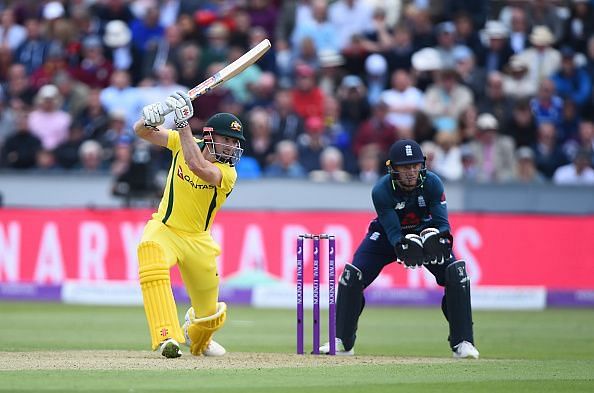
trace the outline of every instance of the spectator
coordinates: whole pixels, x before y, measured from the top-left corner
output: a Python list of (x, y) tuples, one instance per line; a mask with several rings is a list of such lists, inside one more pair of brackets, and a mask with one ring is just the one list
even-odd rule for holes
[(438, 131), (454, 131), (457, 126), (456, 121), (465, 108), (472, 103), (473, 99), (471, 90), (465, 86), (459, 83), (459, 77), (456, 71), (451, 69), (446, 69), (440, 72), (440, 77), (437, 83), (429, 87), (425, 95), (424, 112), (430, 116), (434, 125)]
[(83, 127), (84, 139), (97, 139), (101, 137), (108, 127), (109, 120), (108, 115), (100, 100), (101, 89), (91, 89), (89, 93), (87, 106), (73, 122)]
[(513, 53), (509, 43), (509, 33), (507, 28), (502, 22), (495, 20), (491, 20), (486, 23), (483, 33), (487, 42), (485, 48), (481, 49), (477, 57), (478, 59), (477, 64), (487, 72), (487, 74), (496, 71), (502, 71), (504, 67), (508, 62)]
[(15, 52), (20, 45), (23, 44), (28, 37), (26, 29), (21, 24), (16, 23), (13, 8), (7, 7), (0, 11), (0, 37), (2, 37), (2, 45), (7, 47), (11, 52)]
[(61, 143), (53, 152), (53, 156), (58, 167), (65, 169), (73, 169), (80, 166), (79, 155), (78, 153), (81, 145), (84, 140), (84, 132), (82, 126), (74, 124), (70, 128), (68, 138), (65, 142)]
[[(369, 103), (367, 100), (367, 91), (363, 82), (359, 76), (353, 75), (348, 75), (344, 77), (336, 95), (340, 106), (340, 120), (344, 127), (344, 131), (350, 135), (363, 121), (369, 117), (370, 111)], [(350, 136), (348, 142), (350, 145)], [(334, 117), (338, 120), (338, 116)], [(329, 103), (327, 98), (326, 103)]]
[(411, 130), (414, 126), (414, 114), (424, 106), (424, 96), (422, 92), (413, 85), (409, 73), (405, 70), (395, 70), (391, 78), (391, 88), (383, 92), (380, 97), (381, 101), (387, 105), (388, 112), (386, 119), (391, 125), (400, 130)]
[(254, 108), (249, 114), (249, 120), (246, 128), (248, 131), (249, 136), (243, 146), (245, 155), (255, 158), (263, 172), (265, 172), (267, 167), (272, 161), (274, 153), (274, 141), (272, 133), (270, 116), (268, 112), (261, 108)]
[(528, 46), (529, 26), (525, 9), (520, 7), (511, 7), (510, 32), (510, 45), (514, 53), (517, 54), (525, 50)]
[(454, 23), (456, 27), (456, 41), (458, 45), (470, 48), (473, 54), (479, 53), (480, 49), (482, 49), (482, 45), (479, 34), (476, 30), (476, 26), (482, 25), (482, 23), (475, 26), (473, 22), (471, 14), (466, 10), (461, 10), (454, 15)]
[(382, 92), (387, 89), (388, 75), (388, 65), (386, 60), (381, 54), (374, 53), (367, 57), (365, 61), (365, 83), (367, 87), (367, 101), (372, 106), (378, 104), (380, 101)]
[(85, 38), (82, 43), (82, 58), (79, 65), (70, 70), (70, 72), (74, 78), (92, 88), (103, 88), (108, 87), (111, 75), (114, 69), (112, 62), (105, 57), (103, 45), (101, 39), (97, 36), (93, 35)]
[(253, 0), (248, 3), (248, 12), (250, 21), (252, 26), (263, 28), (270, 37), (274, 35), (274, 34), (279, 12), (276, 2), (269, 0)]
[(544, 79), (541, 83), (537, 96), (530, 100), (531, 109), (538, 124), (542, 122), (551, 122), (557, 126), (560, 122), (562, 117), (563, 101), (560, 97), (555, 94), (555, 84), (549, 79)]
[(298, 141), (299, 151), (299, 161), (307, 173), (320, 168), (320, 157), (321, 153), (329, 144), (328, 138), (325, 134), (325, 127), (321, 117), (310, 117), (305, 119), (305, 133), (301, 135)]
[(103, 36), (103, 43), (109, 49), (108, 56), (113, 65), (115, 70), (130, 70), (133, 74), (134, 81), (139, 81), (141, 78), (141, 68), (138, 64), (139, 57), (131, 42), (131, 32), (129, 26), (124, 22), (120, 20), (112, 20), (107, 23), (105, 27), (105, 32)]
[(508, 65), (507, 63), (505, 74), (503, 77), (503, 93), (508, 97), (515, 100), (521, 100), (530, 98), (536, 94), (538, 86), (533, 84), (528, 72), (528, 64), (519, 55), (515, 55), (510, 58)]
[(514, 140), (517, 147), (528, 146), (533, 146), (537, 138), (537, 124), (530, 107), (529, 101), (525, 100), (520, 100), (515, 103), (512, 111), (512, 115), (503, 131), (507, 135), (511, 136)]
[(594, 185), (594, 170), (592, 167), (593, 156), (592, 158), (592, 151), (586, 150), (579, 150), (576, 155), (572, 163), (559, 167), (555, 172), (553, 178), (553, 182), (558, 185)]
[(229, 56), (229, 29), (221, 22), (215, 22), (209, 26), (206, 32), (207, 40), (206, 45), (203, 46), (203, 53), (201, 59), (201, 69), (205, 70), (213, 63), (222, 63), (226, 62)]
[(313, 41), (313, 44), (317, 52), (326, 51), (340, 52), (340, 48), (337, 34), (328, 18), (328, 7), (325, 0), (313, 0), (311, 3), (311, 11), (312, 19), (296, 25), (291, 40), (293, 48), (298, 50), (304, 39), (308, 38)]
[(298, 149), (296, 143), (290, 140), (283, 140), (276, 144), (274, 159), (270, 165), (265, 169), (265, 177), (288, 178), (302, 178), (306, 176), (305, 170), (304, 169), (299, 162), (298, 157)]
[(588, 38), (593, 36), (594, 32), (594, 26), (592, 22), (594, 20), (593, 3), (588, 0), (573, 0), (570, 4), (570, 14), (568, 18), (564, 20), (564, 43), (578, 52), (586, 53)]
[(89, 92), (89, 87), (86, 85), (73, 79), (67, 72), (62, 71), (55, 75), (53, 82), (58, 89), (61, 97), (62, 97), (62, 102), (61, 109), (69, 113), (72, 118), (77, 118), (87, 105), (87, 99)]
[(11, 64), (7, 73), (7, 81), (2, 87), (4, 98), (9, 105), (11, 101), (19, 101), (28, 107), (32, 106), (36, 93), (36, 89), (31, 85), (29, 75), (24, 65), (20, 64)]
[(561, 166), (567, 164), (567, 159), (558, 143), (556, 135), (556, 126), (550, 122), (543, 122), (538, 125), (537, 134), (537, 141), (533, 148), (535, 155), (535, 160), (538, 171), (551, 180), (556, 169)]
[(324, 109), (324, 104), (325, 96), (322, 90), (316, 86), (316, 75), (313, 68), (305, 64), (298, 64), (295, 69), (296, 79), (295, 86), (292, 90), (292, 98), (295, 112), (300, 116), (304, 118), (315, 116), (320, 117), (323, 115)]
[(387, 121), (388, 105), (381, 100), (378, 104), (373, 107), (372, 116), (361, 124), (355, 133), (352, 148), (356, 156), (360, 158), (361, 152), (367, 145), (371, 144), (378, 147), (380, 152), (387, 152), (391, 146), (397, 139), (397, 130), (392, 124)]
[(99, 98), (103, 107), (108, 113), (117, 110), (125, 110), (126, 124), (130, 130), (135, 122), (138, 118), (138, 114), (141, 110), (144, 100), (139, 89), (135, 87), (131, 86), (131, 81), (130, 74), (125, 70), (115, 70), (110, 79), (110, 84), (108, 87), (101, 89)]
[(577, 106), (579, 112), (583, 109), (590, 99), (592, 90), (591, 86), (592, 81), (586, 70), (580, 67), (576, 67), (575, 60), (576, 53), (573, 48), (565, 46), (560, 51), (562, 59), (561, 64), (561, 69), (552, 76), (552, 80), (554, 84), (557, 94), (563, 99), (571, 99)]
[(131, 21), (130, 26), (132, 37), (132, 41), (135, 48), (143, 56), (150, 48), (154, 46), (159, 39), (163, 36), (165, 28), (159, 24), (160, 13), (158, 8), (154, 5), (146, 8), (142, 16)]
[(477, 124), (478, 112), (477, 108), (473, 105), (469, 105), (460, 115), (457, 122), (458, 126), (458, 134), (460, 139), (460, 143), (466, 143), (470, 142), (474, 140), (478, 134)]
[(287, 89), (281, 89), (276, 91), (274, 101), (274, 109), (271, 113), (271, 126), (274, 138), (276, 143), (282, 140), (289, 139), (287, 140), (297, 141), (298, 137), (303, 133), (303, 119), (294, 111), (291, 91)]
[(0, 90), (0, 152), (6, 139), (16, 128), (16, 115), (14, 110), (10, 107), (6, 101), (1, 89)]
[(184, 86), (195, 86), (196, 81), (205, 80), (204, 70), (200, 70), (200, 66), (202, 54), (202, 48), (193, 42), (185, 42), (179, 47), (178, 56), (175, 62), (178, 68), (178, 83)]
[(440, 62), (444, 68), (455, 68), (455, 60), (453, 54), (456, 47), (456, 29), (455, 24), (451, 21), (440, 22), (436, 27), (437, 45), (435, 48), (438, 52), (440, 57)]
[(40, 21), (37, 18), (29, 17), (25, 21), (25, 26), (27, 34), (26, 38), (17, 48), (14, 55), (14, 62), (24, 66), (28, 75), (32, 74), (33, 72), (44, 64), (50, 45), (49, 41), (43, 35)]
[(424, 92), (438, 80), (442, 67), (438, 51), (433, 48), (424, 48), (412, 54), (411, 61), (413, 69), (412, 77), (416, 82), (415, 86), (420, 90)]
[(343, 156), (339, 149), (329, 146), (322, 151), (320, 157), (320, 169), (314, 170), (309, 173), (310, 180), (317, 182), (346, 182), (350, 180), (350, 174), (343, 169)]
[(102, 172), (106, 170), (105, 164), (103, 160), (103, 150), (99, 142), (92, 140), (87, 140), (80, 145), (79, 151), (80, 167), (82, 171), (90, 173), (98, 172)]
[(14, 133), (8, 136), (1, 150), (0, 161), (0, 166), (5, 168), (20, 169), (30, 169), (36, 167), (36, 158), (37, 154), (42, 148), (42, 144), (40, 139), (31, 133), (27, 123), (27, 115), (24, 111), (16, 114), (16, 128)]
[(363, 182), (368, 183), (375, 183), (379, 178), (382, 165), (385, 161), (385, 157), (383, 157), (383, 151), (379, 149), (378, 145), (370, 143), (371, 144), (364, 145), (359, 152), (357, 161), (358, 165), (358, 179)]
[(52, 150), (67, 139), (69, 128), (72, 122), (72, 118), (68, 113), (60, 109), (62, 98), (56, 85), (45, 85), (39, 91), (36, 98), (36, 109), (31, 112), (28, 117), (28, 127), (33, 135), (37, 136), (41, 140), (43, 148), (48, 150)]
[(328, 18), (335, 32), (338, 48), (342, 50), (350, 44), (353, 36), (361, 36), (373, 26), (373, 9), (366, 1), (360, 0), (337, 0), (328, 7)]
[(516, 154), (517, 164), (515, 180), (520, 183), (527, 184), (541, 184), (545, 182), (544, 176), (537, 171), (535, 160), (535, 156), (533, 151), (530, 147), (524, 146), (517, 149)]
[[(567, 157), (574, 158), (579, 150), (588, 150), (594, 153), (594, 123), (592, 119), (588, 118), (583, 118), (579, 123), (579, 128), (577, 134), (563, 145), (563, 149)], [(594, 160), (592, 164), (594, 167)]]
[(513, 101), (504, 94), (503, 85), (503, 75), (499, 72), (492, 72), (486, 79), (485, 95), (478, 100), (477, 109), (478, 107), (479, 112), (488, 112), (494, 115), (498, 121), (499, 124), (505, 124), (508, 122), (512, 112), (513, 105)]
[(37, 89), (46, 84), (52, 83), (53, 80), (56, 74), (60, 72), (69, 72), (66, 56), (66, 53), (61, 44), (54, 42), (50, 44), (45, 61), (41, 66), (34, 70), (28, 79), (27, 84), (31, 86), (32, 88)]
[[(463, 168), (461, 151), (458, 145), (458, 137), (456, 133), (448, 132), (440, 132), (436, 134), (435, 139), (434, 148), (432, 149), (434, 153), (432, 170), (434, 170), (443, 180), (450, 181), (454, 181), (461, 180), (463, 175)], [(428, 143), (434, 143), (432, 142), (426, 141), (423, 146)]]
[(180, 50), (183, 40), (182, 32), (180, 28), (176, 23), (166, 28), (163, 36), (155, 37), (150, 43), (146, 45), (145, 51), (142, 57), (142, 69), (141, 78), (146, 78), (151, 76), (158, 72), (161, 68), (167, 64), (172, 64), (176, 67), (176, 71), (179, 70), (179, 64), (177, 64)]
[(528, 68), (528, 77), (532, 85), (531, 91), (536, 91), (541, 82), (550, 77), (559, 69), (561, 61), (561, 56), (558, 50), (552, 47), (555, 41), (554, 37), (549, 28), (545, 26), (535, 26), (530, 35), (530, 42), (532, 46), (517, 55)]
[(406, 25), (397, 25), (394, 29), (391, 40), (386, 48), (380, 53), (385, 57), (388, 64), (388, 69), (392, 71), (398, 69), (402, 69), (409, 70), (412, 65), (411, 59), (415, 49), (412, 33), (409, 30)]
[(541, 25), (546, 27), (553, 35), (555, 42), (558, 42), (561, 38), (563, 34), (563, 23), (561, 17), (557, 11), (557, 5), (547, 0), (534, 0), (531, 5), (530, 19), (533, 26)]
[[(227, 87), (231, 92), (235, 100), (243, 105), (245, 105), (253, 101), (254, 97), (253, 94), (256, 88), (256, 86), (263, 74), (261, 69), (257, 64), (253, 64), (244, 70), (239, 74), (225, 83)], [(245, 49), (237, 46), (231, 46), (229, 49), (227, 63), (231, 63), (236, 60), (245, 53)]]
[(482, 98), (487, 76), (483, 69), (476, 67), (474, 54), (468, 47), (459, 45), (453, 50), (453, 56), (455, 63), (455, 68), (459, 75), (462, 83), (466, 86), (471, 89), (473, 96), (477, 99)]
[(498, 123), (495, 117), (488, 113), (484, 113), (478, 116), (477, 122), (478, 134), (476, 139), (468, 144), (476, 163), (478, 171), (476, 180), (482, 182), (504, 182), (513, 180), (516, 165), (515, 156), (515, 148), (513, 140), (511, 137), (503, 135), (498, 132)]
[(318, 52), (318, 57), (320, 69), (320, 75), (318, 84), (325, 95), (334, 95), (345, 75), (343, 67), (345, 63), (344, 57), (339, 53), (333, 50), (322, 50)]

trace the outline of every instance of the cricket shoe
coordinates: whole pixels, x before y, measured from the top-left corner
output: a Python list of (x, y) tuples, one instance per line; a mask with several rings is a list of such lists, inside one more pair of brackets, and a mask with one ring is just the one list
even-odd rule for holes
[(459, 359), (471, 358), (475, 359), (479, 359), (479, 352), (472, 343), (466, 341), (462, 341), (462, 342), (453, 347), (453, 357)]
[(205, 356), (217, 357), (222, 356), (226, 354), (226, 351), (224, 347), (218, 343), (211, 339), (211, 340), (207, 347), (203, 352), (202, 354)]
[[(207, 347), (201, 355), (214, 357), (226, 355), (226, 349), (221, 345), (215, 341), (211, 339)], [(185, 317), (185, 321), (182, 327), (183, 332), (185, 337), (185, 344), (191, 347), (191, 340), (188, 334), (188, 328), (192, 322), (190, 321), (193, 317), (193, 310), (191, 307), (186, 313)]]
[(170, 338), (161, 343), (159, 350), (162, 356), (166, 358), (177, 358), (182, 356), (182, 352), (181, 352), (179, 343), (175, 340)]
[[(335, 338), (335, 343), (336, 355), (339, 356), (353, 356), (355, 353), (353, 348), (347, 351), (344, 346), (342, 340), (339, 338)], [(330, 344), (331, 343), (327, 342), (319, 348), (319, 352), (322, 354), (329, 354), (330, 352)]]

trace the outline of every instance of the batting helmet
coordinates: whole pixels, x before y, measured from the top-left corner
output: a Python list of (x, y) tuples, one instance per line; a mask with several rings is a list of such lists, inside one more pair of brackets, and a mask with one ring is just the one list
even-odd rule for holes
[(206, 122), (203, 130), (213, 132), (216, 134), (238, 139), (241, 141), (245, 141), (243, 134), (243, 127), (241, 122), (234, 114), (223, 112), (222, 113), (218, 113), (210, 117)]

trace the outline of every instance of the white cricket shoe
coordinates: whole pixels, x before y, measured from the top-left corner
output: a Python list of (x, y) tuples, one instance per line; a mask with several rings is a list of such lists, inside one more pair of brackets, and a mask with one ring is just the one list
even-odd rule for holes
[[(336, 338), (335, 340), (336, 354), (338, 356), (351, 356), (355, 355), (354, 348), (352, 348), (348, 351), (345, 350), (342, 340), (340, 338)], [(329, 354), (330, 350), (330, 344), (331, 343), (327, 342), (319, 348), (319, 352), (322, 354)]]
[(468, 358), (479, 359), (479, 352), (471, 342), (463, 341), (455, 346), (454, 345), (453, 357), (459, 359)]
[(224, 347), (215, 341), (211, 339), (211, 340), (206, 349), (203, 351), (203, 355), (206, 356), (218, 357), (226, 354), (226, 351)]
[[(226, 355), (226, 349), (221, 345), (215, 341), (211, 339), (211, 340), (207, 347), (202, 354), (205, 356), (210, 356), (214, 357)], [(188, 328), (192, 322), (191, 321), (193, 317), (193, 310), (191, 307), (186, 313), (185, 317), (185, 321), (182, 327), (183, 332), (185, 337), (185, 344), (191, 347), (191, 340), (188, 334)]]
[(181, 352), (179, 343), (175, 339), (169, 338), (161, 343), (159, 351), (163, 357), (168, 358), (177, 358), (182, 356), (182, 352)]

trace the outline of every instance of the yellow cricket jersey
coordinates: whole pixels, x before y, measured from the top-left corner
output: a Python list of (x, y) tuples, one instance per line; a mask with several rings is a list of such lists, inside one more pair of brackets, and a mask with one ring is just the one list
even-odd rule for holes
[(172, 152), (173, 158), (167, 179), (166, 187), (157, 212), (153, 214), (152, 218), (160, 221), (170, 227), (184, 232), (197, 233), (209, 230), (217, 212), (226, 200), (234, 187), (237, 177), (236, 169), (227, 164), (217, 162), (213, 163), (222, 171), (221, 187), (217, 187), (209, 184), (194, 174), (187, 165), (184, 158), (179, 133), (169, 129), (167, 148)]

